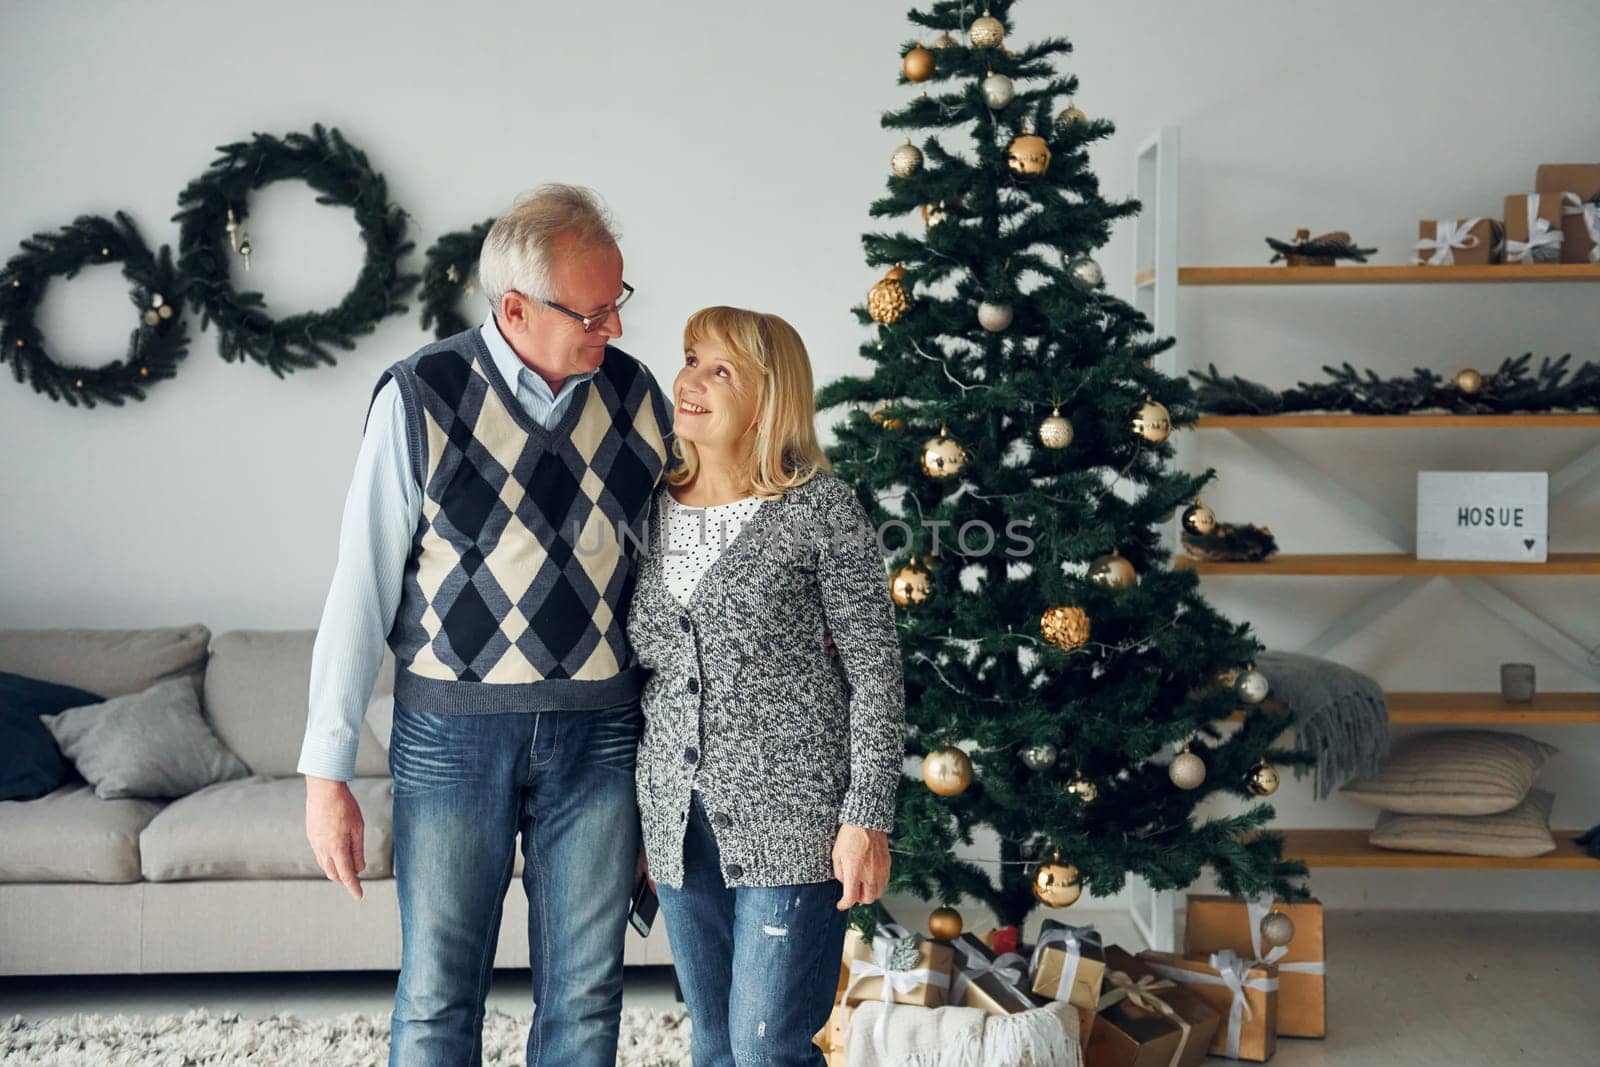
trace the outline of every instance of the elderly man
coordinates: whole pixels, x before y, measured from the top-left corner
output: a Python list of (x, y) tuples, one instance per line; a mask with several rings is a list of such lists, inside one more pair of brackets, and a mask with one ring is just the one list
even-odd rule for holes
[(552, 184), (519, 201), (487, 234), (477, 273), (492, 310), (483, 325), (429, 345), (385, 371), (375, 392), (343, 517), (338, 560), (313, 653), (309, 718), (298, 769), (307, 779), (307, 833), (324, 872), (360, 899), (364, 819), (349, 789), (362, 719), (387, 641), (397, 660), (389, 766), (394, 782), (394, 859), (404, 948), (391, 1027), (391, 1064), (456, 1066), (481, 1061), (481, 1031), (502, 909), (520, 832), (535, 1013), (526, 1049), (529, 1065), (613, 1064), (620, 1020), (623, 937), (639, 848), (634, 776), (641, 676), (623, 630), (638, 544), (630, 539), (669, 461), (672, 411), (648, 369), (609, 342), (622, 335), (620, 308), (631, 293), (611, 225), (590, 192)]

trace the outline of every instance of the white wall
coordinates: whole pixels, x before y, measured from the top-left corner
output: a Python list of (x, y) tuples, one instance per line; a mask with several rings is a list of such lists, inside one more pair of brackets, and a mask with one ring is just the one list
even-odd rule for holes
[[(896, 139), (877, 119), (908, 96), (894, 84), (899, 44), (915, 36), (901, 1), (666, 5), (636, 2), (335, 5), (279, 3), (8, 4), (0, 14), (0, 58), (9, 97), (0, 117), (0, 239), (7, 247), (85, 211), (130, 210), (152, 242), (175, 242), (175, 196), (226, 140), (328, 122), (365, 148), (415, 222), (419, 247), (502, 209), (517, 191), (554, 178), (600, 188), (622, 222), (628, 279), (638, 287), (622, 343), (669, 379), (683, 318), (707, 302), (746, 304), (783, 312), (808, 339), (821, 381), (862, 369), (850, 307), (874, 278), (858, 251)], [(1182, 261), (1197, 264), (1264, 263), (1263, 236), (1343, 227), (1400, 262), (1421, 216), (1496, 213), (1505, 194), (1529, 190), (1537, 163), (1600, 158), (1600, 101), (1591, 90), (1600, 10), (1586, 3), (1411, 2), (1034, 3), (1018, 10), (1019, 37), (1071, 36), (1084, 109), (1114, 119), (1122, 131), (1092, 155), (1108, 196), (1130, 189), (1132, 146), (1155, 125), (1183, 130)], [(222, 364), (211, 333), (200, 335), (179, 377), (126, 409), (73, 410), (1, 381), (0, 626), (133, 626), (203, 621), (215, 628), (314, 626), (332, 567), (340, 507), (369, 389), (380, 369), (424, 340), (412, 308), (329, 368), (277, 380), (258, 366)], [(1387, 370), (1491, 365), (1507, 353), (1593, 352), (1600, 315), (1591, 287), (1185, 291), (1180, 331), (1190, 357), (1285, 385), (1342, 359)], [(1534, 659), (1546, 689), (1594, 685), (1439, 584), (1337, 654), (1393, 688), (1491, 688), (1501, 659)], [(1379, 498), (1406, 515), (1418, 467), (1550, 468), (1594, 442), (1593, 433), (1452, 433), (1289, 437), (1331, 470), (1364, 471)], [(253, 275), (279, 311), (324, 306), (345, 290), (362, 254), (347, 212), (316, 207), (302, 188), (288, 185), (255, 200)], [(1210, 500), (1225, 518), (1267, 522), (1289, 551), (1384, 547), (1232, 442), (1208, 434), (1190, 455), (1225, 472)], [(1327, 873), (1315, 883), (1328, 902), (1501, 907), (1592, 906), (1593, 875)], [(1218, 604), (1286, 647), (1309, 636), (1372, 583), (1236, 580), (1211, 586)], [(131, 324), (119, 274), (107, 267), (52, 289), (42, 321), (64, 357), (121, 349)], [(1600, 742), (1593, 727), (1539, 732), (1566, 750), (1549, 775), (1562, 825), (1600, 822)], [(1593, 581), (1519, 581), (1507, 587), (1594, 643)], [(1595, 549), (1597, 498), (1589, 487), (1552, 509), (1552, 550)], [(1371, 813), (1339, 802), (1312, 804), (1301, 782), (1279, 795), (1288, 824), (1360, 825)], [(1126, 294), (1132, 270), (1130, 224), (1101, 255), (1114, 288)]]

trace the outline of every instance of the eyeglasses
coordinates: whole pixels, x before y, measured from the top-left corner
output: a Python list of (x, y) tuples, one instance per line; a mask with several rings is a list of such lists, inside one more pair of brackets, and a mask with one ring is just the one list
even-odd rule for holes
[(584, 333), (591, 333), (610, 317), (614, 313), (618, 312), (634, 293), (634, 287), (623, 281), (622, 286), (624, 291), (620, 298), (613, 303), (589, 315), (581, 313), (550, 300), (540, 300), (543, 304), (580, 322)]

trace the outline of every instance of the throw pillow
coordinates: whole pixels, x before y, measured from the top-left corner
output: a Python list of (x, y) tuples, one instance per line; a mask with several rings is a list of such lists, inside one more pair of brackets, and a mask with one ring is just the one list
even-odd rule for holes
[(1340, 792), (1349, 798), (1393, 812), (1415, 814), (1483, 815), (1512, 810), (1524, 800), (1541, 767), (1558, 751), (1554, 747), (1520, 735), (1487, 731), (1440, 731), (1416, 735), (1397, 742), (1379, 774), (1347, 783)]
[(44, 721), (64, 754), (93, 786), (99, 798), (136, 797), (158, 799), (179, 798), (213, 783), (249, 776), (249, 768), (222, 745), (201, 714), (198, 694), (193, 679), (181, 677), (161, 681), (140, 693), (119, 697), (93, 706), (76, 708)]
[(1548, 828), (1553, 795), (1535, 788), (1515, 809), (1497, 814), (1477, 816), (1413, 815), (1382, 812), (1369, 840), (1374, 846), (1394, 850), (1505, 857), (1532, 857), (1552, 851), (1557, 847)]
[(53, 792), (73, 776), (50, 732), (41, 721), (40, 716), (56, 714), (70, 708), (101, 703), (105, 698), (88, 691), (7, 672), (0, 672), (0, 801), (37, 799)]

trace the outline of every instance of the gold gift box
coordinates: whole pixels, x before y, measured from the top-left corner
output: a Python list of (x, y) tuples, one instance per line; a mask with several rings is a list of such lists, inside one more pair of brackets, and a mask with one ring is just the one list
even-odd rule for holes
[[(1197, 1067), (1206, 1058), (1221, 1017), (1203, 1000), (1183, 985), (1161, 978), (1131, 954), (1115, 945), (1105, 948), (1108, 975), (1092, 1037), (1084, 1051), (1085, 1067)], [(1121, 975), (1134, 983), (1159, 984), (1159, 988), (1141, 994), (1142, 1005), (1119, 992), (1117, 976)], [(1151, 1003), (1146, 997), (1154, 997), (1160, 1004)], [(1163, 1004), (1172, 1014), (1160, 1009)]]
[[(1486, 265), (1499, 262), (1501, 257), (1501, 243), (1503, 228), (1498, 221), (1480, 217), (1466, 234), (1478, 238), (1472, 248), (1451, 247), (1451, 266)], [(1419, 240), (1433, 241), (1437, 239), (1439, 220), (1420, 220), (1418, 232)], [(1435, 265), (1428, 262), (1432, 254), (1420, 252), (1416, 253), (1424, 265)], [(1457, 219), (1455, 224), (1459, 226), (1468, 219)]]
[(846, 1043), (850, 1017), (854, 1009), (841, 1004), (836, 1004), (823, 1028), (813, 1038), (813, 1044), (823, 1053), (828, 1067), (844, 1067), (846, 1060)]
[[(1206, 957), (1146, 951), (1137, 957), (1161, 976), (1181, 983), (1216, 1012), (1221, 1019), (1209, 1048), (1210, 1055), (1229, 1056), (1233, 993), (1223, 982), (1221, 974)], [(1276, 986), (1277, 970), (1274, 965), (1255, 964), (1244, 973), (1244, 1008), (1239, 1018), (1237, 1059), (1263, 1062), (1270, 1060), (1276, 1051), (1278, 994)]]
[[(923, 981), (906, 990), (890, 988), (888, 1002), (925, 1007), (942, 1007), (948, 1002), (948, 979), (952, 969), (953, 953), (949, 946), (936, 942), (918, 939), (916, 963), (908, 970), (924, 971), (945, 978), (944, 984), (934, 981)], [(884, 978), (879, 975), (860, 974), (852, 965), (851, 977), (844, 994), (844, 1003), (852, 1007), (866, 1001), (884, 1001)], [(873, 944), (858, 936), (853, 939), (847, 938), (845, 947), (846, 957), (851, 963), (876, 964)]]
[(962, 980), (961, 973), (966, 970), (964, 957), (976, 957), (992, 966), (999, 956), (975, 934), (964, 933), (951, 943), (955, 955), (952, 976), (952, 991), (958, 985), (962, 986), (959, 997), (954, 997), (950, 1002), (960, 1006), (979, 1008), (990, 1014), (999, 1015), (1014, 1014), (1033, 1009), (1037, 1005), (1025, 990), (1027, 964), (1025, 958), (1018, 957), (1019, 984), (1013, 984), (997, 973), (988, 972)]
[(1525, 243), (1529, 241), (1530, 234), (1529, 202), (1531, 197), (1538, 197), (1535, 219), (1546, 221), (1552, 231), (1559, 234), (1563, 233), (1562, 201), (1558, 193), (1544, 194), (1519, 194), (1506, 197), (1504, 202), (1505, 236), (1507, 243), (1506, 262), (1519, 264), (1535, 262), (1531, 259), (1512, 261), (1508, 243), (1513, 241)]
[[(1105, 968), (1105, 958), (1099, 935), (1090, 928), (1079, 928), (1079, 961), (1068, 998), (1059, 998), (1057, 994), (1067, 960), (1067, 950), (1059, 944), (1046, 944), (1037, 951), (1037, 961), (1032, 973), (1031, 988), (1034, 993), (1054, 999), (1064, 999), (1070, 1004), (1093, 1012), (1097, 1009)], [(1052, 930), (1075, 929), (1067, 924), (1048, 919), (1041, 925), (1041, 944)]]
[[(1324, 907), (1316, 900), (1300, 903), (1274, 903), (1274, 909), (1287, 915), (1294, 925), (1295, 935), (1287, 947), (1287, 952), (1275, 961), (1278, 967), (1279, 988), (1277, 1014), (1279, 1036), (1315, 1038), (1326, 1037), (1326, 975), (1316, 970), (1294, 966), (1304, 964), (1326, 965)], [(1184, 953), (1204, 955), (1228, 948), (1244, 959), (1256, 959), (1247, 902), (1223, 895), (1192, 894), (1187, 897), (1187, 916), (1184, 940)]]
[[(1574, 193), (1582, 203), (1592, 201), (1600, 192), (1600, 164), (1544, 164), (1536, 169), (1535, 192), (1559, 198), (1562, 193)], [(1564, 234), (1561, 261), (1568, 263), (1589, 263), (1594, 241), (1581, 215), (1566, 215), (1563, 211), (1562, 226)]]

